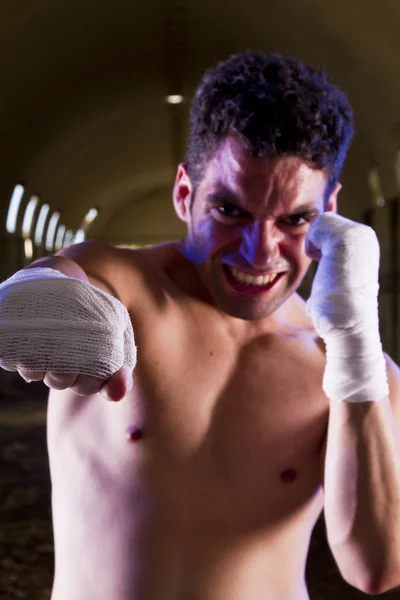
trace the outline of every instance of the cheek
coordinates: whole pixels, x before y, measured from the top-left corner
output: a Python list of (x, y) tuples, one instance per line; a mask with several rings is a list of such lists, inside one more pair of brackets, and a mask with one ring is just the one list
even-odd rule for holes
[(208, 249), (209, 252), (216, 252), (220, 249), (226, 248), (228, 246), (232, 245), (235, 241), (240, 239), (240, 233), (234, 231), (233, 227), (228, 227), (221, 223), (213, 219), (211, 219), (201, 223), (197, 229), (197, 238), (198, 242)]
[(305, 251), (304, 242), (302, 245), (298, 247), (297, 252), (297, 260), (302, 276), (307, 272), (310, 266), (313, 261), (306, 253)]
[(196, 256), (196, 261), (198, 264), (207, 262), (223, 245), (224, 241), (224, 237), (222, 233), (216, 225), (214, 220), (203, 219), (198, 221), (193, 228), (191, 234), (191, 241), (192, 251)]
[(286, 256), (291, 258), (297, 262), (303, 262), (308, 258), (305, 252), (305, 241), (306, 235), (299, 235), (297, 236), (291, 236), (285, 239), (280, 245), (281, 253)]
[(306, 243), (306, 234), (299, 236), (300, 239), (298, 241), (296, 246), (297, 250), (297, 253), (300, 258), (301, 262), (308, 265), (310, 264), (312, 259), (307, 255), (305, 241)]
[(306, 235), (299, 236), (295, 236), (281, 244), (280, 251), (281, 249), (281, 255), (292, 267), (294, 274), (296, 271), (296, 276), (303, 276), (308, 269), (312, 261), (312, 259), (308, 257), (305, 251), (305, 241)]

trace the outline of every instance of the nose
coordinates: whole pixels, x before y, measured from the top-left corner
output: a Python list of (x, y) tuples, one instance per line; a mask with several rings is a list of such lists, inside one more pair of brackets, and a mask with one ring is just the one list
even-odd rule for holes
[(279, 243), (281, 239), (281, 235), (279, 231), (274, 230), (274, 224), (264, 219), (260, 219), (255, 221), (244, 229), (243, 239), (240, 248), (240, 253), (251, 266), (260, 270), (267, 268), (272, 264), (276, 263), (279, 259)]

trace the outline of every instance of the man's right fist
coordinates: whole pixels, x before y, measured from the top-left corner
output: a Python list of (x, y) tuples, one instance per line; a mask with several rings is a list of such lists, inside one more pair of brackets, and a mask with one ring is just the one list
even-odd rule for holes
[(67, 276), (52, 268), (32, 268), (20, 271), (0, 285), (0, 367), (9, 371), (18, 371), (25, 380), (36, 381), (42, 380), (50, 388), (58, 390), (69, 388), (78, 395), (86, 396), (100, 392), (111, 400), (119, 401), (132, 386), (132, 372), (136, 362), (136, 350), (131, 322), (126, 307), (117, 299), (87, 282)]

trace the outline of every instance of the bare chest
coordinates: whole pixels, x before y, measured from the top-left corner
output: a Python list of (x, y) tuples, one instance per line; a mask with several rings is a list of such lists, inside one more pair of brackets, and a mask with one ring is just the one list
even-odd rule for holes
[(134, 373), (134, 386), (128, 397), (118, 405), (107, 407), (107, 411), (114, 411), (111, 422), (113, 443), (128, 460), (140, 457), (160, 475), (166, 485), (187, 490), (213, 489), (215, 494), (226, 494), (232, 499), (236, 497), (239, 504), (254, 507), (255, 498), (264, 512), (269, 503), (277, 507), (282, 500), (313, 493), (320, 483), (320, 452), (328, 421), (328, 403), (322, 391), (322, 380), (325, 358), (309, 336), (260, 336), (239, 347), (217, 331), (207, 331), (198, 324), (177, 322), (162, 325), (150, 335), (148, 327), (135, 327), (138, 350), (138, 363)]
[[(67, 391), (50, 394), (49, 447), (52, 471), (54, 520), (59, 547), (65, 546), (65, 555), (74, 556), (85, 539), (94, 540), (90, 556), (91, 565), (98, 561), (97, 552), (106, 531), (110, 548), (119, 555), (121, 546), (127, 547), (127, 556), (142, 555), (147, 557), (146, 565), (159, 565), (156, 573), (171, 573), (178, 563), (202, 561), (210, 574), (215, 571), (214, 556), (251, 560), (260, 555), (262, 574), (268, 562), (272, 578), (282, 557), (289, 564), (297, 577), (302, 570), (310, 534), (322, 507), (320, 488), (320, 453), (328, 422), (328, 402), (321, 389), (325, 359), (310, 337), (293, 335), (259, 336), (241, 345), (236, 344), (216, 328), (207, 329), (189, 320), (161, 320), (133, 322), (138, 355), (132, 391), (118, 404), (108, 403), (99, 396), (83, 400)], [(131, 562), (124, 560), (119, 567), (127, 570), (120, 578), (131, 581)], [(230, 573), (244, 571), (240, 561), (228, 567)], [(239, 555), (234, 552), (235, 545), (241, 548)]]

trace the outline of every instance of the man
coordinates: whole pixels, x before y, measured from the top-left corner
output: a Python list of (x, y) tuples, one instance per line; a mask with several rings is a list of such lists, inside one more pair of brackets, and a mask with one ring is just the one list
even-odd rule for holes
[[(1, 350), (2, 367), (17, 370), (28, 380), (43, 380), (49, 387), (48, 431), (56, 562), (53, 600), (307, 600), (304, 572), (311, 532), (324, 507), (329, 545), (345, 580), (366, 593), (380, 593), (400, 584), (400, 380), (399, 367), (381, 351), (377, 315), (379, 248), (372, 230), (336, 215), (340, 172), (352, 134), (352, 112), (346, 97), (321, 74), (297, 61), (249, 52), (234, 55), (205, 74), (193, 100), (187, 162), (179, 166), (172, 197), (177, 214), (188, 226), (185, 240), (136, 251), (117, 249), (92, 239), (35, 262), (3, 285), (3, 315), (13, 310), (25, 290), (24, 311), (35, 305), (37, 329), (24, 333), (20, 354), (32, 338), (41, 341), (40, 358), (31, 350), (28, 359), (11, 359), (11, 350)], [(296, 292), (313, 259), (320, 262), (307, 305)], [(13, 341), (18, 339), (18, 318), (14, 315)], [(116, 339), (124, 352), (117, 357)]]

